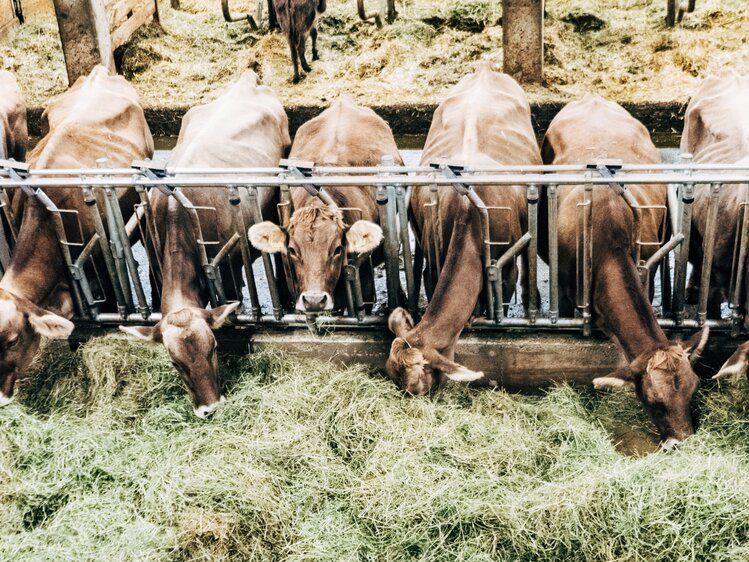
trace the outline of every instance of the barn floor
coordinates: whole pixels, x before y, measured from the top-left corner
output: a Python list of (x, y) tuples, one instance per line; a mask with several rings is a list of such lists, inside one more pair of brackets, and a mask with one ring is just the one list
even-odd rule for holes
[(701, 421), (699, 432), (674, 453), (641, 455), (652, 447), (652, 431), (638, 403), (630, 397), (559, 386), (540, 396), (522, 396), (455, 385), (429, 398), (404, 398), (392, 384), (357, 367), (342, 369), (324, 363), (294, 360), (271, 351), (221, 362), (229, 398), (210, 420), (195, 419), (178, 378), (161, 348), (109, 337), (91, 340), (75, 354), (48, 347), (15, 403), (0, 411), (0, 559), (13, 561), (162, 560), (682, 560), (747, 560), (749, 531), (749, 435), (746, 381), (703, 386), (695, 398)]
[[(143, 28), (122, 51), (123, 71), (133, 81), (147, 107), (187, 106), (213, 99), (219, 86), (228, 82), (242, 70), (254, 67), (287, 104), (323, 104), (346, 92), (367, 104), (433, 103), (480, 59), (490, 60), (501, 69), (501, 3), (493, 0), (472, 0), (445, 3), (440, 0), (398, 0), (399, 20), (382, 30), (358, 20), (355, 0), (330, 2), (320, 25), (321, 61), (313, 64), (313, 72), (299, 85), (291, 84), (291, 66), (285, 39), (278, 33), (270, 35), (252, 32), (246, 23), (227, 24), (222, 20), (219, 0), (182, 0), (183, 11), (173, 11), (162, 1), (162, 28)], [(744, 0), (698, 0), (696, 12), (686, 16), (682, 25), (670, 30), (664, 26), (665, 0), (560, 0), (547, 3), (545, 85), (526, 88), (532, 102), (566, 100), (592, 89), (619, 101), (652, 102), (686, 102), (702, 76), (730, 68), (749, 73), (749, 4)], [(0, 47), (0, 66), (18, 73), (30, 106), (41, 107), (51, 95), (65, 89), (64, 65), (53, 16), (33, 18)], [(236, 13), (251, 3), (241, 0), (231, 5)]]

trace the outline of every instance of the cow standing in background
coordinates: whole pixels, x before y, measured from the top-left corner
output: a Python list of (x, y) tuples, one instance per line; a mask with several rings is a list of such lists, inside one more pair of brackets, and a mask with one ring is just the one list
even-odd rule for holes
[(26, 108), (18, 85), (14, 75), (7, 71), (0, 69), (0, 135), (0, 159), (14, 159), (21, 162), (25, 157), (27, 148), (28, 138)]
[[(250, 240), (255, 247), (266, 252), (286, 254), (292, 273), (297, 310), (308, 313), (345, 308), (345, 280), (342, 275), (345, 253), (355, 255), (373, 252), (372, 259), (374, 266), (383, 262), (384, 254), (380, 245), (383, 237), (375, 194), (373, 188), (358, 186), (328, 186), (324, 189), (335, 204), (328, 206), (300, 186), (292, 189), (293, 213), (287, 231), (268, 221), (249, 228)], [(395, 165), (403, 164), (391, 130), (385, 121), (369, 108), (358, 106), (345, 95), (319, 115), (299, 128), (289, 157), (309, 161), (321, 166), (375, 166), (381, 163), (383, 155), (392, 155)], [(375, 293), (372, 267), (365, 263), (360, 270), (364, 302), (374, 302)]]
[[(410, 208), (415, 236), (425, 255), (433, 245), (433, 230), (441, 228), (439, 235), (445, 242), (441, 255), (428, 258), (425, 282), (429, 303), (423, 318), (416, 326), (406, 309), (398, 308), (389, 317), (389, 327), (395, 336), (386, 365), (386, 373), (399, 387), (411, 394), (426, 394), (439, 385), (442, 377), (459, 381), (475, 380), (483, 375), (454, 362), (455, 346), (462, 330), (473, 314), (482, 292), (484, 278), (483, 237), (479, 212), (464, 195), (447, 186), (439, 188), (438, 223), (426, 206), (431, 199), (430, 186), (415, 186), (411, 197)], [(434, 114), (421, 161), (425, 166), (443, 157), (470, 167), (506, 165), (540, 165), (541, 159), (531, 122), (530, 107), (522, 89), (510, 76), (494, 72), (487, 64), (478, 71), (465, 77), (453, 88)], [(509, 246), (492, 246), (492, 259), (498, 259), (506, 248), (515, 243), (527, 229), (528, 206), (525, 186), (474, 186), (475, 190), (486, 205), (507, 208), (509, 213), (489, 213), (491, 240), (509, 240)], [(514, 293), (516, 281), (515, 264), (510, 262), (503, 272), (502, 301), (508, 302)], [(434, 261), (438, 258), (443, 265), (437, 280)], [(527, 304), (530, 288), (525, 283), (523, 300)], [(487, 305), (482, 298), (481, 309)]]
[[(591, 300), (593, 321), (621, 347), (630, 364), (606, 376), (594, 379), (595, 388), (629, 388), (635, 391), (659, 431), (663, 447), (671, 448), (694, 432), (689, 405), (700, 380), (692, 369), (707, 341), (708, 329), (704, 330), (688, 343), (671, 344), (658, 324), (632, 255), (634, 241), (632, 209), (618, 190), (606, 185), (593, 187), (592, 196), (592, 277)], [(566, 105), (550, 124), (542, 148), (544, 163), (557, 165), (584, 164), (600, 159), (620, 159), (627, 163), (655, 164), (660, 162), (660, 156), (645, 127), (620, 106), (597, 95), (588, 94), (583, 99)], [(571, 316), (575, 310), (578, 279), (576, 275), (578, 218), (584, 185), (559, 186), (558, 220), (560, 316)], [(667, 206), (667, 187), (660, 184), (627, 187), (641, 206)], [(666, 217), (665, 213), (643, 212), (640, 239), (646, 241), (659, 240)], [(538, 232), (546, 231), (548, 209), (541, 209)], [(539, 240), (539, 253), (548, 258), (547, 239), (542, 235)], [(658, 249), (652, 246), (642, 248), (643, 259), (647, 258)]]
[[(207, 310), (210, 299), (189, 212), (174, 198), (158, 190), (151, 190), (150, 197), (159, 240), (163, 241), (161, 252), (162, 272), (161, 321), (152, 327), (122, 326), (122, 330), (141, 339), (163, 343), (173, 364), (185, 382), (193, 398), (195, 415), (202, 417), (213, 411), (223, 398), (220, 388), (215, 337), (213, 333), (240, 304), (236, 302)], [(258, 85), (256, 73), (248, 71), (213, 102), (192, 108), (184, 117), (178, 141), (169, 160), (169, 168), (275, 167), (291, 146), (287, 116), (279, 99), (270, 88)], [(186, 187), (180, 190), (194, 206), (215, 208), (215, 214), (200, 216), (203, 238), (219, 242), (216, 249), (223, 247), (234, 235), (246, 236), (240, 225), (252, 225), (254, 213), (245, 187), (239, 189), (243, 222), (236, 220), (237, 209), (230, 203), (226, 188)], [(238, 244), (228, 257), (234, 267), (222, 266), (222, 278), (228, 301), (241, 301), (242, 259)], [(258, 199), (263, 215), (275, 214), (278, 188), (260, 186), (258, 190)]]
[[(27, 368), (37, 351), (41, 337), (65, 339), (72, 331), (73, 305), (68, 271), (60, 247), (51, 214), (40, 201), (20, 192), (13, 200), (14, 215), (21, 218), (17, 241), (10, 264), (0, 283), (0, 406), (11, 402), (17, 376)], [(30, 154), (28, 160), (33, 169), (67, 169), (95, 167), (97, 159), (104, 157), (115, 167), (129, 167), (133, 161), (153, 157), (153, 141), (135, 90), (120, 76), (110, 76), (106, 68), (98, 66), (86, 77), (80, 77), (69, 90), (50, 101), (42, 117), (42, 129), (47, 133)], [(94, 221), (87, 210), (82, 190), (50, 187), (43, 190), (58, 208), (77, 211), (84, 240), (89, 240), (95, 233)], [(134, 189), (117, 190), (123, 217), (127, 220), (139, 198)], [(113, 294), (106, 288), (104, 309), (116, 310)], [(98, 245), (92, 257), (100, 270), (105, 269)]]
[(319, 59), (317, 48), (317, 35), (316, 20), (318, 15), (324, 13), (326, 9), (326, 0), (273, 0), (275, 7), (275, 14), (282, 31), (286, 36), (289, 44), (294, 71), (293, 83), (298, 83), (301, 78), (299, 70), (299, 63), (305, 72), (310, 72), (311, 68), (307, 62), (305, 54), (305, 47), (307, 35), (311, 36), (312, 42), (312, 56), (314, 61)]
[[(725, 164), (749, 164), (749, 77), (731, 71), (721, 76), (713, 76), (704, 80), (690, 101), (685, 116), (684, 132), (681, 141), (681, 151), (692, 153), (694, 163)], [(716, 319), (721, 317), (721, 303), (729, 299), (736, 236), (745, 203), (749, 202), (749, 184), (725, 184), (721, 188), (718, 200), (718, 226), (716, 230), (707, 307), (708, 318)], [(704, 255), (703, 240), (706, 233), (711, 186), (707, 184), (695, 184), (689, 259), (693, 267), (688, 288), (688, 303), (697, 304)], [(720, 377), (745, 370), (749, 364), (749, 343), (745, 343), (730, 357), (716, 377)], [(744, 280), (739, 305), (744, 315), (744, 330), (749, 329), (749, 260), (737, 266), (743, 269)]]

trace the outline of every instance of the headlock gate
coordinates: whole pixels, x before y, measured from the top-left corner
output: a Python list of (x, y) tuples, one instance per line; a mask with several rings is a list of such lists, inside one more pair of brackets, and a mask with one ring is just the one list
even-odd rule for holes
[[(184, 169), (157, 167), (151, 161), (135, 162), (130, 169), (108, 169), (106, 159), (98, 160), (96, 169), (34, 170), (14, 161), (0, 161), (0, 209), (4, 229), (0, 238), (0, 264), (4, 273), (15, 244), (18, 226), (10, 205), (12, 191), (20, 189), (50, 210), (71, 283), (76, 321), (101, 326), (156, 323), (160, 318), (141, 275), (148, 267), (153, 278), (160, 279), (160, 251), (148, 252), (150, 263), (137, 263), (133, 241), (141, 240), (155, 249), (161, 246), (149, 199), (149, 190), (158, 189), (175, 198), (188, 213), (213, 307), (227, 302), (222, 267), (230, 264), (229, 256), (239, 251), (248, 295), (233, 323), (262, 329), (295, 326), (333, 327), (386, 326), (387, 316), (371, 312), (371, 303), (365, 303), (358, 269), (371, 259), (369, 255), (349, 255), (343, 266), (347, 309), (333, 315), (306, 315), (293, 312), (283, 300), (282, 280), (293, 282), (287, 262), (251, 248), (240, 207), (240, 191), (246, 191), (255, 221), (270, 220), (287, 227), (292, 214), (291, 188), (299, 186), (329, 204), (325, 186), (371, 187), (378, 206), (383, 238), (386, 309), (396, 308), (405, 294), (407, 308), (416, 315), (420, 306), (421, 274), (425, 259), (439, 259), (442, 242), (437, 235), (430, 237), (434, 247), (417, 249), (407, 223), (410, 192), (416, 185), (430, 187), (430, 212), (438, 216), (439, 190), (454, 189), (469, 199), (482, 218), (485, 315), (471, 323), (474, 330), (552, 331), (563, 330), (591, 334), (592, 239), (593, 189), (615, 189), (632, 208), (634, 221), (632, 254), (646, 286), (654, 270), (660, 270), (661, 303), (658, 323), (665, 329), (693, 329), (705, 325), (737, 336), (743, 327), (742, 303), (749, 240), (749, 200), (743, 201), (736, 235), (728, 305), (731, 314), (720, 319), (707, 319), (713, 249), (719, 224), (718, 197), (730, 185), (749, 184), (749, 165), (693, 165), (690, 154), (683, 154), (679, 163), (654, 165), (599, 161), (587, 165), (464, 167), (441, 162), (425, 167), (399, 167), (388, 157), (377, 167), (316, 167), (313, 163), (285, 160), (276, 168), (216, 169)], [(557, 206), (559, 186), (584, 185), (577, 207), (577, 311), (574, 317), (559, 317)], [(527, 186), (528, 230), (512, 245), (506, 240), (490, 240), (488, 214), (506, 212), (506, 208), (486, 206), (472, 186)], [(531, 289), (527, 314), (507, 316), (502, 291), (502, 269), (526, 251), (530, 285), (536, 287), (542, 267), (538, 260), (538, 236), (548, 236), (548, 309), (542, 309), (537, 292)], [(697, 184), (710, 185), (698, 302), (694, 308), (685, 305), (694, 189)], [(235, 233), (222, 248), (217, 241), (205, 240), (202, 227), (216, 209), (194, 206), (182, 191), (183, 186), (224, 190), (234, 212)], [(48, 187), (80, 189), (95, 225), (95, 235), (83, 241), (77, 211), (58, 208), (44, 191)], [(641, 206), (627, 187), (636, 184), (668, 184), (668, 206)], [(667, 213), (668, 221), (657, 240), (642, 240), (638, 228), (646, 213)], [(261, 186), (279, 187), (278, 216), (262, 218), (256, 190)], [(126, 222), (117, 203), (118, 188), (134, 188), (140, 197), (132, 218)], [(101, 312), (103, 276), (109, 277), (118, 312)], [(543, 190), (548, 202), (548, 233), (539, 231), (539, 198)], [(101, 253), (106, 271), (98, 271), (90, 266), (97, 247)], [(491, 247), (499, 245), (506, 247), (500, 259), (492, 259)], [(645, 246), (659, 247), (647, 260), (640, 258)], [(260, 285), (267, 287), (268, 303), (261, 296)], [(253, 268), (254, 259), (260, 258), (261, 268)]]

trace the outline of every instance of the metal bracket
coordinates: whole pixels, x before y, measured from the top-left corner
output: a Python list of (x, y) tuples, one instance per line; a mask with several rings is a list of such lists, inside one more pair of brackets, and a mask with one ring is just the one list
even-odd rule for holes
[[(168, 176), (167, 171), (165, 166), (158, 166), (147, 160), (137, 160), (132, 162), (131, 167), (141, 172), (147, 179), (154, 180), (164, 179)], [(167, 196), (174, 195), (174, 189), (170, 186), (162, 184), (157, 184), (154, 186)]]
[[(30, 176), (29, 169), (29, 165), (26, 163), (18, 162), (14, 160), (2, 159), (4, 160), (0, 160), (0, 168), (7, 172), (11, 180), (18, 181), (20, 182), (26, 179)], [(30, 187), (22, 184), (21, 188), (23, 192), (30, 196), (34, 195), (34, 190)]]
[[(280, 159), (279, 166), (294, 177), (301, 178), (308, 178), (312, 177), (314, 166), (314, 162), (291, 159)], [(338, 208), (338, 206), (328, 193), (318, 186), (311, 184), (303, 184), (302, 186), (308, 194), (319, 199), (328, 206)]]

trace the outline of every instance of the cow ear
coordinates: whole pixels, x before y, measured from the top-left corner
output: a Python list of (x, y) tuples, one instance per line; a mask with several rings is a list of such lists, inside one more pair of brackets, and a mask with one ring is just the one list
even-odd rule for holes
[(277, 225), (269, 221), (265, 221), (249, 227), (248, 236), (252, 245), (259, 250), (269, 253), (286, 253), (286, 233)]
[(712, 377), (714, 379), (728, 378), (733, 376), (746, 374), (749, 363), (749, 342), (746, 342), (737, 348), (737, 349), (728, 359), (723, 365), (717, 374)]
[(401, 307), (397, 307), (390, 315), (388, 319), (388, 326), (391, 332), (398, 337), (403, 338), (406, 333), (414, 327), (414, 322), (409, 312)]
[(383, 233), (381, 227), (370, 221), (358, 220), (350, 227), (346, 233), (347, 252), (361, 254), (371, 252), (379, 246), (383, 238)]
[(605, 376), (596, 378), (592, 381), (595, 389), (600, 390), (630, 392), (634, 392), (635, 388), (635, 381), (636, 373), (630, 364), (617, 370)]
[(709, 335), (709, 327), (705, 326), (701, 331), (693, 335), (689, 340), (680, 342), (681, 346), (687, 354), (690, 362), (693, 367), (696, 364), (703, 352), (707, 343)]
[(160, 341), (160, 330), (155, 326), (132, 326), (120, 325), (119, 329), (123, 332), (143, 341), (152, 342)]
[(215, 330), (221, 327), (226, 321), (229, 316), (240, 306), (241, 302), (236, 302), (217, 307), (206, 312), (207, 314), (207, 321), (211, 328)]
[(424, 349), (424, 355), (428, 365), (434, 369), (439, 370), (442, 375), (451, 380), (458, 382), (470, 382), (480, 379), (484, 376), (483, 372), (472, 371), (464, 366), (447, 359), (444, 355), (434, 350)]
[(40, 311), (30, 311), (28, 314), (29, 321), (34, 331), (40, 335), (52, 339), (67, 339), (74, 329), (74, 325), (71, 321), (44, 309), (40, 309)]

